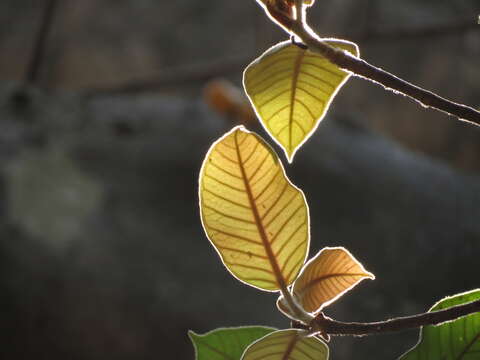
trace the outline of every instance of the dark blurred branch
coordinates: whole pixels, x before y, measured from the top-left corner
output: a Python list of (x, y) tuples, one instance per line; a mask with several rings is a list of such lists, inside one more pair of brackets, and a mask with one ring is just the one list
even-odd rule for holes
[(28, 84), (37, 82), (39, 71), (42, 67), (42, 63), (45, 57), (46, 42), (54, 19), (56, 9), (58, 4), (58, 0), (47, 0), (47, 3), (44, 9), (37, 34), (34, 41), (34, 45), (28, 66), (25, 78), (25, 83)]
[[(195, 84), (202, 84), (214, 78), (223, 77), (229, 74), (240, 71), (259, 54), (253, 54), (247, 57), (234, 59), (230, 58), (221, 60), (217, 62), (194, 66), (186, 66), (178, 67), (155, 74), (145, 78), (133, 79), (125, 83), (109, 87), (100, 87), (85, 90), (87, 96), (107, 95), (116, 94), (130, 94), (152, 92), (180, 86), (185, 86)], [(344, 37), (347, 39), (352, 39), (357, 42), (364, 43), (384, 42), (387, 41), (415, 39), (420, 37), (425, 38), (440, 36), (446, 36), (459, 34), (479, 28), (475, 23), (465, 21), (465, 22), (440, 26), (412, 29), (368, 32), (364, 35), (348, 35)]]
[(129, 81), (129, 82), (112, 87), (87, 89), (85, 92), (87, 96), (92, 96), (116, 94), (120, 93), (125, 94), (129, 94), (158, 91), (167, 88), (195, 84), (202, 84), (214, 78), (221, 77), (233, 72), (238, 71), (248, 64), (251, 58), (244, 58), (242, 59), (226, 59), (218, 62), (194, 66), (185, 66), (174, 68), (156, 75), (149, 76), (148, 78), (143, 78)]
[(448, 308), (448, 309), (405, 317), (397, 318), (379, 322), (368, 323), (346, 322), (340, 322), (326, 317), (321, 313), (317, 316), (313, 322), (313, 330), (322, 334), (335, 335), (345, 335), (362, 336), (390, 332), (399, 331), (416, 328), (429, 325), (439, 325), (446, 322), (455, 320), (464, 316), (475, 313), (480, 312), (480, 299), (472, 302)]

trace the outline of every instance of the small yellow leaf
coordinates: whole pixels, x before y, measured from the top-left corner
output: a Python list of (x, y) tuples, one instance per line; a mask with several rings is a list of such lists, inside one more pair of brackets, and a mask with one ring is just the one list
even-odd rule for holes
[(242, 356), (241, 360), (258, 360), (262, 359), (269, 360), (327, 360), (329, 356), (329, 350), (327, 345), (322, 341), (315, 337), (305, 337), (300, 330), (289, 329), (287, 330), (282, 330), (271, 333), (253, 343), (247, 348)]
[(236, 127), (212, 145), (204, 161), (200, 175), (199, 187), (201, 218), (206, 233), (228, 270), (238, 279), (260, 289), (271, 291), (276, 291), (293, 283), (305, 261), (309, 245), (309, 220), (308, 207), (303, 193), (289, 181), (285, 174), (283, 167), (273, 149), (257, 135), (246, 130), (242, 127)]
[(300, 275), (294, 284), (293, 289), (294, 296), (307, 312), (317, 312), (337, 299), (364, 279), (368, 278), (375, 279), (374, 275), (364, 269), (364, 267), (345, 249), (341, 247), (331, 248), (328, 247), (323, 249), (305, 265)]
[[(278, 44), (270, 49), (253, 62), (245, 69), (243, 82), (245, 90), (262, 124), (269, 134), (283, 149), (290, 163), (297, 150), (313, 133), (326, 113), (333, 98), (351, 74), (335, 65), (320, 55), (292, 44), (289, 40)], [(349, 52), (355, 56), (359, 55), (358, 47), (353, 43), (340, 40), (325, 40), (329, 45)]]

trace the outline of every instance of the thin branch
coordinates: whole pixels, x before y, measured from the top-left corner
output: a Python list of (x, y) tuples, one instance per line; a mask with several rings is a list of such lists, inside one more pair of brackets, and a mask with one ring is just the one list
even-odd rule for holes
[(396, 318), (384, 321), (371, 323), (343, 322), (338, 321), (325, 317), (321, 312), (312, 323), (314, 331), (324, 334), (342, 336), (348, 335), (361, 336), (391, 332), (417, 328), (429, 325), (439, 325), (446, 322), (452, 321), (464, 316), (475, 313), (480, 312), (480, 299), (472, 302), (452, 307), (442, 310), (405, 317)]
[(129, 81), (112, 87), (100, 87), (84, 90), (87, 96), (109, 95), (116, 94), (133, 94), (158, 91), (158, 90), (181, 85), (202, 84), (214, 78), (221, 77), (241, 69), (247, 65), (252, 58), (245, 58), (236, 59), (228, 58), (212, 63), (212, 62), (194, 66), (182, 66), (176, 67), (158, 74), (153, 74), (147, 77), (135, 79)]
[[(276, 20), (280, 21), (284, 20), (281, 25), (297, 36), (308, 46), (310, 50), (320, 54), (339, 67), (347, 70), (360, 77), (381, 85), (387, 90), (391, 90), (396, 93), (400, 93), (410, 98), (426, 108), (432, 108), (467, 122), (480, 126), (480, 112), (468, 106), (450, 101), (432, 92), (410, 83), (394, 75), (372, 65), (367, 62), (348, 53), (342, 50), (331, 47), (319, 38), (308, 26), (305, 21), (299, 21), (295, 19), (289, 18), (285, 20), (276, 13)], [(305, 11), (305, 6), (296, 2), (296, 12), (300, 13)], [(282, 14), (286, 17), (289, 14)], [(267, 12), (272, 10), (267, 8)]]
[(34, 83), (38, 80), (38, 74), (45, 56), (45, 51), (47, 39), (53, 22), (56, 9), (58, 4), (58, 0), (49, 0), (46, 5), (41, 19), (38, 32), (37, 32), (31, 57), (27, 69), (25, 77), (25, 83), (29, 84)]

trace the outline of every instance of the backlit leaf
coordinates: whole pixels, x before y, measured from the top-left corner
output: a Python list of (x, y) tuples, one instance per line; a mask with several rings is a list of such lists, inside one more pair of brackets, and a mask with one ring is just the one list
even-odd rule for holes
[(315, 337), (307, 337), (303, 336), (301, 331), (292, 329), (277, 331), (265, 336), (248, 347), (242, 357), (241, 360), (327, 360), (329, 356), (329, 350), (327, 345), (322, 341)]
[(195, 348), (196, 360), (240, 360), (245, 349), (253, 342), (276, 330), (268, 327), (254, 326), (248, 327), (226, 328), (217, 329), (202, 335), (197, 334), (190, 330), (188, 334)]
[(290, 183), (286, 176), (282, 165), (274, 151), (257, 135), (246, 130), (242, 127), (236, 127), (213, 144), (204, 161), (200, 176), (200, 206), (202, 222), (207, 235), (230, 272), (240, 280), (260, 289), (274, 291), (290, 284), (295, 280), (306, 258), (309, 244), (309, 219), (308, 208), (303, 192)]
[[(289, 40), (278, 44), (270, 49), (249, 65), (244, 73), (244, 88), (262, 124), (275, 141), (282, 147), (290, 163), (297, 150), (312, 134), (327, 111), (332, 100), (338, 91), (351, 74), (339, 68), (320, 55), (292, 44)], [(357, 47), (354, 43), (338, 40), (326, 40), (330, 45), (347, 51), (356, 56), (360, 55)]]
[(302, 305), (305, 310), (309, 312), (317, 312), (337, 299), (364, 279), (369, 278), (374, 280), (374, 275), (366, 271), (362, 265), (345, 249), (341, 247), (331, 248), (328, 247), (323, 249), (305, 265), (300, 275), (294, 284), (293, 293), (298, 302)]
[[(418, 344), (412, 349), (401, 357), (401, 360), (469, 360), (480, 359), (480, 313), (475, 313), (438, 326), (424, 326), (420, 331), (420, 338)], [(480, 289), (445, 298), (433, 306), (429, 311), (435, 311), (470, 302), (480, 299)]]

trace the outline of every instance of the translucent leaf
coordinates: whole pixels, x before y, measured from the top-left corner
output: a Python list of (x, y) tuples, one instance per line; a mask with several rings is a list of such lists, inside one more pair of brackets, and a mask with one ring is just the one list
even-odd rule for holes
[[(325, 115), (333, 98), (341, 87), (349, 77), (350, 73), (339, 68), (320, 55), (301, 48), (288, 41), (277, 44), (249, 65), (244, 73), (244, 88), (262, 124), (275, 141), (282, 147), (290, 163), (297, 150), (312, 134), (318, 126), (320, 121)], [(328, 40), (327, 43), (335, 47), (346, 50), (357, 57), (359, 53), (358, 48), (354, 43), (338, 40)]]
[(341, 247), (333, 248), (326, 248), (323, 249), (305, 265), (300, 275), (294, 284), (293, 293), (298, 302), (302, 305), (305, 310), (309, 312), (317, 312), (337, 299), (364, 279), (369, 278), (374, 280), (374, 275), (366, 271), (362, 265), (345, 249)]
[(202, 335), (197, 334), (189, 330), (189, 336), (195, 348), (196, 360), (239, 360), (245, 349), (254, 341), (276, 330), (268, 327), (255, 326), (249, 327), (227, 328), (220, 328)]
[(200, 176), (200, 206), (202, 222), (207, 235), (230, 272), (241, 281), (263, 290), (275, 291), (294, 282), (305, 260), (309, 244), (309, 222), (308, 207), (303, 193), (291, 183), (286, 176), (282, 165), (274, 151), (257, 135), (246, 130), (242, 127), (236, 127), (213, 144), (204, 161)]
[[(475, 313), (438, 326), (430, 326), (422, 327), (418, 344), (412, 349), (401, 357), (401, 360), (469, 360), (480, 359), (480, 313)], [(433, 306), (429, 311), (435, 311), (466, 303), (480, 299), (480, 289), (445, 298)]]
[(303, 337), (301, 331), (292, 329), (277, 331), (265, 336), (248, 347), (242, 357), (241, 360), (306, 360), (327, 360), (329, 356), (329, 350), (327, 345), (316, 337)]

